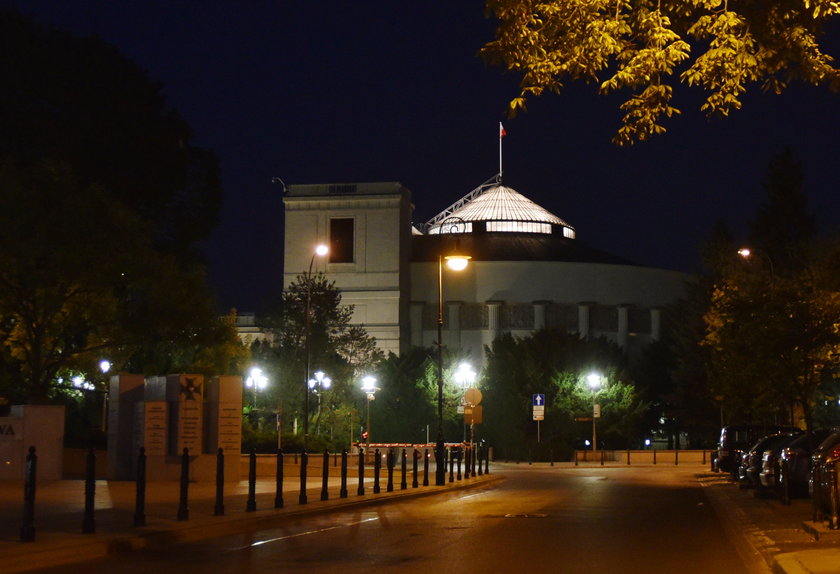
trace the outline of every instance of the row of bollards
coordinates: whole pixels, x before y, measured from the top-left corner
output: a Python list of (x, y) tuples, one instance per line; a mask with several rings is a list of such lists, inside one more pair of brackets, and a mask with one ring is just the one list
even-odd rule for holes
[[(24, 489), (24, 506), (20, 540), (26, 542), (35, 540), (35, 504), (37, 469), (37, 456), (35, 446), (30, 446), (26, 459)], [(451, 449), (449, 453), (449, 482), (454, 482), (454, 468), (457, 463), (457, 479), (461, 480), (461, 464), (466, 461), (464, 477), (476, 476), (476, 462), (478, 476), (483, 472), (489, 475), (489, 457), (482, 458), (480, 448), (475, 453), (470, 449)], [(94, 449), (90, 449), (86, 457), (85, 474), (84, 509), (81, 533), (90, 534), (96, 533), (95, 504), (95, 475), (96, 457)], [(135, 508), (133, 523), (136, 528), (146, 526), (145, 502), (146, 498), (146, 459), (145, 448), (140, 447), (137, 461)], [(189, 449), (184, 448), (181, 457), (178, 507), (176, 517), (179, 522), (189, 520), (189, 482), (190, 460)], [(214, 516), (225, 515), (224, 494), (224, 451), (219, 447), (217, 454)], [(414, 448), (412, 456), (412, 488), (419, 488), (419, 458), (424, 458), (422, 486), (429, 486), (429, 450), (422, 452)], [(253, 448), (249, 455), (248, 493), (245, 511), (250, 512), (256, 511), (256, 454)], [(274, 508), (283, 508), (284, 454), (279, 448), (276, 453), (276, 490)], [(394, 450), (389, 448), (385, 457), (387, 474), (386, 492), (393, 492), (396, 457)], [(307, 504), (306, 482), (308, 454), (304, 452), (300, 458), (300, 504)], [(374, 452), (373, 494), (381, 493), (380, 481), (382, 461), (382, 455), (378, 447)], [(346, 449), (341, 452), (341, 471), (340, 498), (347, 498), (348, 453)], [(325, 450), (323, 454), (323, 464), (321, 500), (328, 500), (329, 464), (329, 452)], [(408, 473), (407, 452), (404, 447), (400, 454), (400, 490), (408, 489)], [(358, 496), (364, 496), (365, 454), (362, 448), (358, 454)]]

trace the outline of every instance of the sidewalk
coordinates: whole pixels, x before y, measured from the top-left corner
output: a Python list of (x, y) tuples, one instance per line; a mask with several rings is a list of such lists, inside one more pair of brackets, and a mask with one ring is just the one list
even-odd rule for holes
[(331, 476), (326, 502), (321, 500), (322, 479), (310, 478), (307, 482), (307, 504), (299, 504), (299, 477), (288, 476), (283, 485), (283, 508), (275, 509), (276, 484), (274, 479), (257, 479), (255, 486), (256, 511), (246, 511), (248, 496), (248, 480), (225, 484), (224, 497), (224, 516), (214, 516), (216, 497), (215, 482), (188, 483), (188, 520), (177, 521), (181, 485), (177, 482), (147, 482), (145, 509), (146, 526), (134, 527), (136, 488), (133, 481), (96, 481), (95, 506), (95, 534), (82, 534), (85, 483), (82, 479), (37, 483), (35, 509), (35, 541), (20, 542), (23, 513), (24, 484), (18, 481), (0, 482), (0, 571), (8, 574), (90, 560), (130, 550), (182, 543), (258, 529), (271, 522), (306, 513), (324, 512), (354, 505), (373, 504), (396, 499), (434, 494), (457, 488), (469, 488), (500, 480), (501, 476), (488, 474), (450, 482), (448, 474), (446, 486), (434, 486), (434, 475), (430, 474), (430, 486), (422, 486), (422, 474), (417, 488), (412, 488), (412, 474), (408, 474), (407, 489), (401, 489), (399, 472), (394, 474), (394, 490), (387, 493), (387, 475), (383, 473), (380, 481), (381, 493), (373, 494), (373, 477), (365, 477), (365, 495), (358, 495), (358, 479), (347, 477), (347, 498), (340, 498), (340, 480)]
[(723, 473), (706, 472), (698, 474), (698, 478), (729, 531), (739, 533), (747, 543), (746, 547), (738, 549), (745, 561), (766, 562), (764, 570), (780, 574), (840, 574), (840, 531), (829, 530), (825, 524), (812, 522), (812, 503), (810, 499), (801, 498), (793, 499), (789, 506), (774, 498), (764, 499), (755, 497), (752, 490), (742, 489)]

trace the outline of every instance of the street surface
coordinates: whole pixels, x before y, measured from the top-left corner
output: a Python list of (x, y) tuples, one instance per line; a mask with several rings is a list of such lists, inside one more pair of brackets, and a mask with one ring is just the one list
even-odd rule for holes
[(299, 572), (314, 573), (416, 572), (607, 573), (650, 573), (767, 572), (759, 558), (742, 560), (741, 540), (722, 525), (697, 478), (697, 469), (668, 467), (585, 467), (560, 469), (546, 466), (508, 466), (503, 470), (507, 479), (489, 486), (302, 517), (286, 517), (271, 528), (152, 551), (140, 551), (99, 561), (42, 570), (46, 574), (117, 572), (121, 574), (154, 574)]

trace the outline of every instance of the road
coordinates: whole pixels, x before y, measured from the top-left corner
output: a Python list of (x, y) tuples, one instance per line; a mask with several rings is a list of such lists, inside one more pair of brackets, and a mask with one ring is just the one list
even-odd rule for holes
[(435, 495), (286, 520), (269, 529), (149, 552), (137, 552), (101, 561), (41, 571), (52, 574), (64, 574), (100, 572), (174, 574), (217, 572), (257, 573), (270, 572), (343, 573), (392, 572), (454, 573), (545, 572), (580, 573), (659, 573), (762, 572), (755, 564), (742, 562), (735, 542), (731, 541), (691, 469), (654, 467), (561, 469), (523, 465), (505, 468), (506, 480), (481, 488), (458, 490)]

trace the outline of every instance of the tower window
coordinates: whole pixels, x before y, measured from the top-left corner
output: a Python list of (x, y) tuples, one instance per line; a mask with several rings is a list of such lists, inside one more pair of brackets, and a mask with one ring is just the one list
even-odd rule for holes
[(334, 218), (330, 220), (330, 244), (329, 261), (332, 263), (350, 263), (354, 262), (354, 218)]

